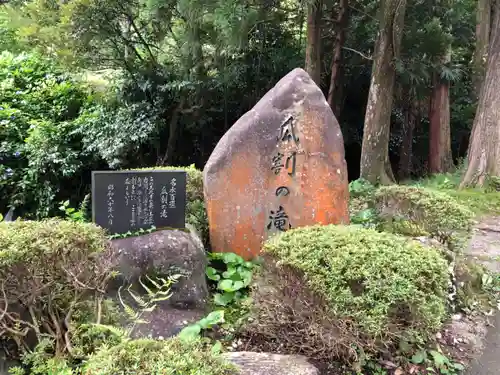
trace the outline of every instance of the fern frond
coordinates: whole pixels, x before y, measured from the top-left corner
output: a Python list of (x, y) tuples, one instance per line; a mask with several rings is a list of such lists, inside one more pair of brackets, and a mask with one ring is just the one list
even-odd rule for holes
[(173, 284), (173, 281), (164, 279), (165, 278), (159, 278), (157, 279), (161, 281), (161, 288), (159, 289), (162, 289), (166, 287), (168, 287)]
[(166, 290), (160, 290), (155, 293), (155, 297), (157, 295), (162, 295), (164, 296), (170, 294), (171, 289), (169, 288)]
[(139, 280), (138, 280), (141, 286), (147, 293), (147, 294), (151, 296), (154, 295), (153, 291), (142, 282), (141, 277), (143, 276), (139, 277)]
[(129, 289), (128, 288), (128, 292), (138, 305), (142, 308), (143, 308), (147, 306), (147, 302), (145, 301), (139, 296), (134, 293)]
[(121, 291), (122, 287), (121, 285), (120, 288), (118, 290), (118, 295), (120, 303), (124, 309), (124, 310), (128, 316), (132, 319), (136, 319), (137, 317), (137, 315), (133, 308), (131, 307), (123, 301), (123, 299), (121, 295)]
[(147, 275), (146, 274), (146, 278), (158, 289), (161, 289), (161, 287), (158, 283), (153, 280)]
[(160, 297), (153, 298), (152, 297), (151, 302), (159, 302), (164, 301), (169, 299), (173, 294), (172, 293), (166, 296), (162, 297)]

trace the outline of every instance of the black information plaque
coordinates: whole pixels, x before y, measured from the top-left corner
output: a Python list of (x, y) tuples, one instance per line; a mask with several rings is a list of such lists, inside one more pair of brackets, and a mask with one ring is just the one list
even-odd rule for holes
[(92, 208), (93, 222), (106, 229), (112, 234), (118, 234), (150, 228), (154, 226), (158, 228), (168, 227), (175, 228), (185, 228), (186, 188), (186, 171), (149, 170), (145, 171), (131, 171), (92, 171)]

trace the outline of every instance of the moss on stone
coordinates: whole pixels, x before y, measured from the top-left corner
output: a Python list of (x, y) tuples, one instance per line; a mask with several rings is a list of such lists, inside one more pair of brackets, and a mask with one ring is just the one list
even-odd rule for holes
[(165, 374), (229, 375), (235, 375), (239, 373), (234, 366), (223, 360), (221, 356), (213, 353), (210, 348), (198, 341), (184, 342), (177, 338), (173, 338), (163, 341), (147, 339), (129, 340), (109, 348), (100, 350), (89, 358), (82, 372), (83, 375), (112, 375), (132, 372), (136, 375)]
[(418, 235), (423, 235), (427, 233), (445, 243), (452, 249), (461, 249), (471, 236), (474, 213), (466, 207), (457, 202), (457, 200), (447, 194), (424, 188), (400, 185), (381, 186), (375, 193), (375, 204), (380, 216), (385, 222), (384, 229), (395, 233), (408, 234), (404, 231), (409, 228)]

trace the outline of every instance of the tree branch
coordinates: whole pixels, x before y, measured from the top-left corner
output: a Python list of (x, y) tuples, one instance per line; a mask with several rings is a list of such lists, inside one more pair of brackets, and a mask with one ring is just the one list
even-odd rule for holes
[(136, 33), (141, 42), (147, 50), (153, 64), (156, 65), (156, 59), (153, 54), (149, 45), (144, 38), (138, 29), (132, 17), (128, 14), (126, 15), (130, 23), (130, 24)]
[(97, 311), (96, 324), (100, 324), (101, 323), (102, 313), (102, 300), (103, 300), (102, 296), (99, 296), (97, 299), (96, 304), (97, 302)]
[(373, 57), (369, 56), (366, 55), (361, 52), (351, 48), (343, 46), (342, 48), (346, 50), (352, 51), (353, 52), (359, 55), (365, 59), (373, 61)]

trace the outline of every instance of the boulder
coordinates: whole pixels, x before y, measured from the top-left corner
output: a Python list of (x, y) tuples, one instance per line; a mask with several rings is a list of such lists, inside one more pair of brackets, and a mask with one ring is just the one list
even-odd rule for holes
[(292, 228), (317, 224), (329, 224), (348, 223), (348, 179), (344, 151), (343, 139), (339, 125), (322, 92), (303, 69), (295, 69), (278, 82), (255, 106), (235, 123), (217, 144), (204, 169), (204, 192), (209, 222), (211, 244), (214, 251), (225, 252), (235, 252), (248, 260), (259, 254), (262, 242), (272, 235)]
[[(179, 309), (166, 305), (162, 305), (150, 312), (146, 312), (140, 319), (144, 319), (145, 323), (135, 325), (131, 333), (132, 338), (145, 338), (164, 339), (175, 336), (185, 327), (198, 321), (205, 317), (206, 313), (204, 310), (194, 308), (192, 309)], [(125, 328), (128, 321), (123, 321), (122, 324)]]
[(306, 357), (298, 355), (283, 355), (266, 353), (244, 352), (231, 352), (223, 354), (225, 358), (237, 366), (240, 371), (240, 375), (319, 375), (318, 369), (313, 365), (308, 362)]
[(148, 275), (149, 277), (181, 274), (182, 276), (172, 287), (172, 296), (167, 302), (169, 306), (182, 309), (199, 308), (204, 308), (208, 298), (208, 289), (205, 274), (207, 260), (204, 248), (200, 239), (193, 230), (161, 230), (152, 233), (139, 236), (112, 240), (111, 244), (117, 259), (117, 271), (121, 274), (113, 280), (110, 289), (116, 291), (121, 285), (134, 284), (140, 276)]

